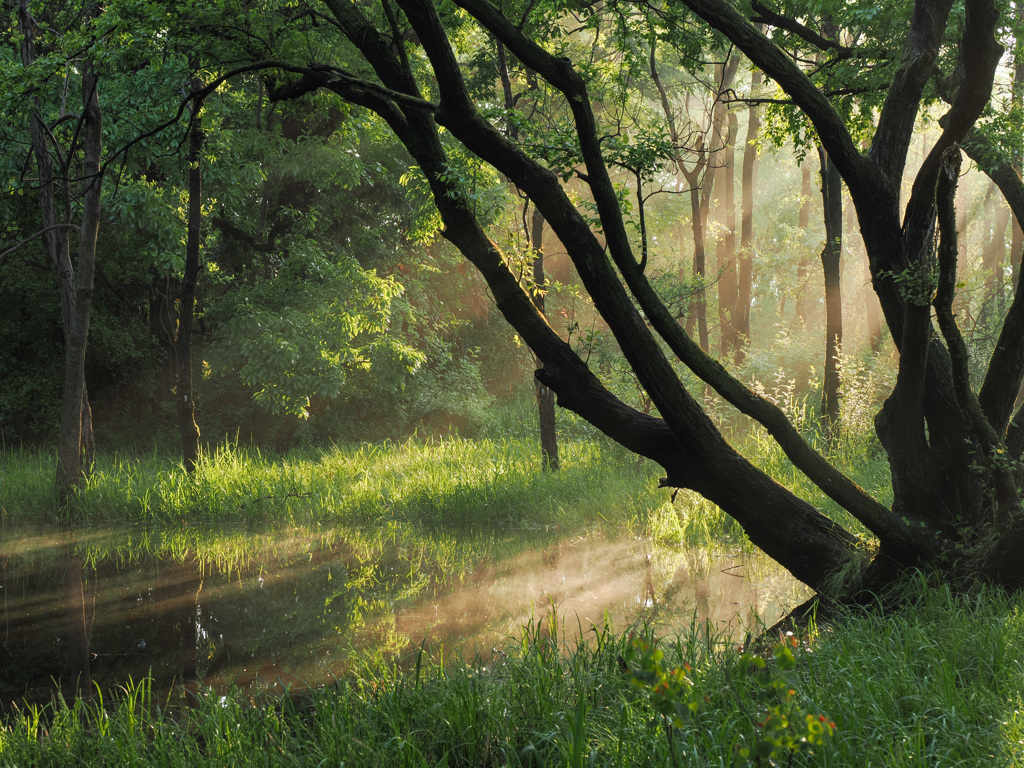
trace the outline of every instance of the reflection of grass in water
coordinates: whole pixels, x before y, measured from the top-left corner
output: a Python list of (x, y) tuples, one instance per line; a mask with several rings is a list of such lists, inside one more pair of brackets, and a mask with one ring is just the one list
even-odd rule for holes
[[(647, 696), (621, 667), (629, 638), (598, 625), (587, 642), (563, 654), (558, 627), (539, 621), (487, 662), (440, 665), (426, 653), (401, 670), (389, 658), (368, 659), (358, 674), (322, 690), (274, 700), (200, 693), (192, 709), (176, 711), (138, 682), (103, 700), (25, 709), (9, 718), (0, 732), (0, 763), (11, 765), (217, 765), (474, 766), (672, 766), (667, 736)], [(911, 607), (895, 615), (855, 613), (796, 649), (795, 695), (802, 711), (820, 713), (836, 723), (835, 738), (813, 758), (798, 754), (792, 764), (846, 766), (1021, 765), (1023, 670), (1018, 660), (1024, 643), (1021, 597), (984, 589), (962, 596), (921, 580), (907, 586)], [(689, 665), (690, 699), (700, 704), (697, 713), (682, 718), (672, 737), (679, 764), (689, 766), (734, 765), (734, 744), (752, 739), (755, 723), (770, 703), (754, 677), (740, 672), (731, 642), (698, 626), (684, 628), (659, 641), (665, 668)]]

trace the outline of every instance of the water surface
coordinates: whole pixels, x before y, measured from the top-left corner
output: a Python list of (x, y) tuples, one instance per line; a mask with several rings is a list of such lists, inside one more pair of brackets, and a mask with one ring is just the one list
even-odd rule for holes
[(505, 649), (527, 624), (570, 645), (607, 622), (620, 631), (643, 619), (670, 628), (705, 620), (738, 638), (757, 617), (770, 625), (809, 593), (768, 559), (657, 546), (644, 537), (593, 532), (569, 535), (522, 531), (495, 535), (423, 534), (395, 528), (386, 531), (289, 529), (266, 532), (215, 532), (210, 540), (134, 531), (41, 529), (3, 532), (0, 558), (0, 704), (48, 701), (58, 690), (68, 697), (151, 677), (156, 691), (170, 695), (202, 685), (221, 693), (233, 685), (252, 693), (330, 685), (362, 665), (381, 661), (407, 664), (422, 649), (435, 656), (487, 657)]

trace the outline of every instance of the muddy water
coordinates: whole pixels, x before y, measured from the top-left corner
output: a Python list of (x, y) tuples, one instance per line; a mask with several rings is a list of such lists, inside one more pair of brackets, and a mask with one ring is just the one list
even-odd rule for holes
[(88, 536), (46, 531), (14, 536), (8, 530), (0, 547), (0, 704), (5, 709), (15, 702), (49, 700), (58, 689), (67, 697), (150, 677), (157, 692), (204, 685), (221, 692), (233, 685), (255, 693), (330, 684), (376, 658), (407, 664), (421, 648), (434, 656), (485, 657), (504, 648), (529, 625), (570, 645), (607, 621), (619, 631), (642, 619), (658, 623), (666, 629), (706, 620), (738, 638), (757, 617), (769, 624), (808, 595), (788, 574), (764, 559), (670, 549), (634, 536), (611, 537), (600, 532), (562, 537), (542, 536), (524, 546), (521, 536), (483, 548), (481, 556), (446, 565), (397, 544), (368, 546), (358, 535), (276, 532), (266, 538), (267, 546), (229, 564), (185, 550), (153, 554), (137, 544), (92, 546)]

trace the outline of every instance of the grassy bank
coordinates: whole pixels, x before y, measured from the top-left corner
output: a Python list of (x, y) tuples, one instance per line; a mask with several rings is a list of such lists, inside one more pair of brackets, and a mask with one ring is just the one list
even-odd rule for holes
[[(473, 665), (442, 669), (427, 661), (400, 675), (389, 664), (368, 662), (363, 672), (339, 687), (272, 703), (201, 695), (195, 709), (169, 710), (139, 683), (107, 698), (22, 711), (0, 733), (0, 765), (115, 765), (573, 766), (726, 766), (736, 764), (738, 750), (765, 740), (767, 731), (756, 726), (777, 703), (768, 687), (747, 671), (732, 646), (696, 627), (660, 640), (661, 666), (686, 668), (686, 683), (678, 688), (678, 701), (695, 703), (667, 730), (650, 689), (633, 681), (640, 664), (628, 637), (597, 628), (589, 643), (563, 655), (556, 626), (529, 626), (489, 668)], [(904, 586), (914, 606), (895, 616), (855, 613), (794, 649), (794, 672), (779, 672), (769, 652), (768, 678), (782, 680), (793, 693), (786, 707), (795, 724), (806, 714), (835, 723), (835, 732), (812, 752), (803, 747), (789, 764), (788, 749), (776, 752), (777, 764), (836, 766), (1019, 765), (1024, 758), (1024, 719), (1022, 715), (1024, 610), (1021, 600), (991, 590), (960, 597), (922, 578)], [(630, 672), (622, 671), (622, 658), (629, 658)]]
[[(669, 495), (657, 489), (657, 469), (605, 443), (590, 440), (562, 441), (562, 470), (557, 473), (539, 472), (539, 450), (534, 442), (526, 439), (478, 440), (451, 438), (436, 442), (409, 442), (296, 450), (277, 456), (226, 442), (205, 456), (195, 474), (187, 475), (177, 460), (156, 453), (138, 456), (100, 455), (93, 473), (65, 514), (75, 520), (135, 523), (337, 522), (375, 524), (396, 521), (443, 526), (572, 526), (604, 520), (626, 521), (662, 505)], [(9, 520), (44, 519), (55, 516), (52, 492), (53, 456), (32, 451), (7, 451), (0, 455), (4, 511)]]

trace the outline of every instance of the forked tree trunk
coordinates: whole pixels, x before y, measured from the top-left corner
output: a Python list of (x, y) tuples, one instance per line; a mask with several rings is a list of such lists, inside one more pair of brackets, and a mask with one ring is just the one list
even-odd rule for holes
[[(574, 121), (588, 181), (602, 223), (600, 240), (551, 172), (500, 133), (474, 103), (436, 7), (428, 0), (398, 0), (429, 61), (439, 93), (436, 104), (423, 101), (412, 70), (354, 3), (328, 3), (339, 27), (372, 67), (384, 88), (311, 68), (285, 90), (290, 97), (323, 87), (382, 115), (425, 172), (449, 240), (482, 271), (500, 309), (546, 366), (538, 375), (557, 393), (560, 401), (628, 448), (663, 465), (666, 485), (689, 488), (707, 497), (738, 521), (754, 543), (815, 589), (827, 589), (844, 572), (844, 599), (887, 585), (906, 568), (930, 564), (956, 576), (979, 574), (1005, 585), (1024, 586), (1024, 559), (1018, 555), (1024, 527), (1016, 475), (1024, 425), (1009, 433), (1013, 400), (1024, 376), (1024, 294), (1016, 295), (979, 394), (972, 391), (964, 344), (951, 310), (956, 286), (956, 239), (952, 211), (953, 154), (984, 109), (1002, 51), (993, 35), (999, 18), (990, 0), (967, 0), (960, 51), (964, 78), (942, 133), (922, 165), (901, 216), (903, 172), (920, 104), (945, 34), (951, 0), (916, 0), (907, 36), (879, 118), (870, 153), (862, 155), (838, 113), (795, 62), (771, 40), (759, 34), (728, 0), (682, 0), (699, 18), (728, 38), (789, 95), (813, 123), (824, 148), (849, 188), (871, 262), (873, 281), (901, 355), (896, 386), (875, 424), (892, 469), (894, 498), (891, 509), (871, 498), (811, 449), (777, 407), (746, 387), (700, 350), (661, 301), (638, 265), (601, 149), (601, 134), (584, 80), (568, 61), (545, 51), (485, 0), (454, 0), (563, 96)], [(569, 252), (585, 287), (661, 417), (654, 418), (630, 408), (601, 385), (584, 362), (546, 323), (462, 198), (437, 131), (439, 125), (520, 187), (530, 197)], [(762, 424), (801, 472), (875, 535), (881, 548), (864, 570), (851, 567), (861, 559), (865, 543), (761, 472), (730, 447), (675, 372), (666, 349), (730, 403)], [(933, 249), (938, 209), (939, 253)], [(938, 291), (928, 280), (939, 270)], [(933, 306), (942, 338), (934, 333)]]

